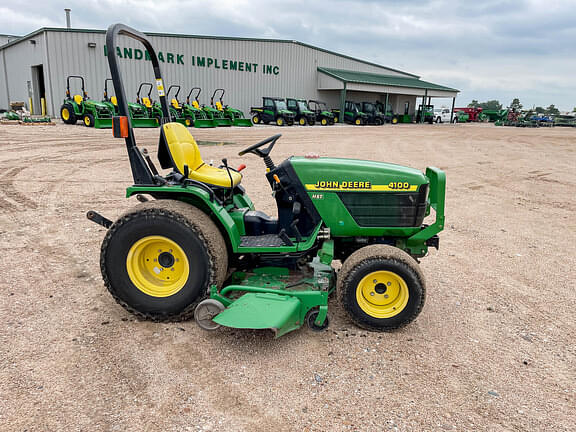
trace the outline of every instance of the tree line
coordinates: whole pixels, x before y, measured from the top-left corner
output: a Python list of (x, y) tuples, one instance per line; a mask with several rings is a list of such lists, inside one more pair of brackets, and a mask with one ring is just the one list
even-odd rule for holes
[[(481, 108), (484, 110), (494, 110), (499, 111), (503, 109), (503, 105), (497, 100), (491, 100), (484, 102), (480, 102), (477, 100), (473, 100), (468, 106), (470, 108)], [(554, 104), (552, 104), (545, 108), (538, 106), (528, 110), (537, 114), (552, 115), (559, 115), (560, 111), (556, 108)], [(508, 107), (508, 108), (513, 110), (518, 111), (522, 110), (523, 106), (520, 102), (519, 98), (514, 98)], [(576, 112), (576, 106), (573, 111)]]

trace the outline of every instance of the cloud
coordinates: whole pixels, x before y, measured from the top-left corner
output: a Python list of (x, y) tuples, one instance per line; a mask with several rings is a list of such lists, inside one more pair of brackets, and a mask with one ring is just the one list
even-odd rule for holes
[(576, 59), (573, 46), (576, 39), (576, 25), (573, 0), (487, 0), (472, 2), (449, 0), (417, 0), (409, 2), (397, 0), (333, 0), (329, 3), (297, 0), (287, 2), (258, 0), (222, 0), (211, 2), (166, 0), (161, 2), (149, 0), (85, 0), (71, 5), (69, 0), (43, 0), (40, 14), (35, 0), (12, 1), (0, 7), (0, 28), (4, 34), (25, 34), (43, 26), (65, 26), (64, 7), (72, 7), (72, 27), (105, 29), (112, 22), (124, 22), (143, 31), (289, 39), (303, 42), (420, 75), (424, 79), (462, 89), (459, 103), (466, 103), (472, 99), (499, 99), (506, 104), (511, 94), (520, 98), (526, 106), (555, 104), (564, 109), (571, 109), (576, 103), (573, 81)]

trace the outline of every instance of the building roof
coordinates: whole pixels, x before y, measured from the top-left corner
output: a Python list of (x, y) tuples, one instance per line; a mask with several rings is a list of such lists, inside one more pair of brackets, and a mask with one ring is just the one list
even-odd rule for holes
[(459, 92), (459, 90), (421, 80), (417, 77), (406, 77), (394, 76), (364, 72), (318, 67), (317, 70), (343, 82), (350, 83), (367, 84), (387, 86), (398, 87), (405, 87), (444, 91), (455, 92)]
[[(342, 54), (301, 42), (293, 40), (256, 38), (217, 36), (195, 35), (189, 35), (169, 33), (165, 33), (143, 32), (148, 36), (171, 37), (202, 39), (225, 40), (248, 41), (262, 42), (281, 43), (293, 44), (298, 45), (344, 58), (406, 75), (411, 77), (418, 78), (418, 76), (407, 72), (395, 69), (375, 63)], [(105, 34), (106, 30), (92, 29), (76, 29), (44, 27), (37, 30), (8, 43), (4, 45), (0, 46), (0, 51), (8, 47), (45, 32), (95, 33)]]

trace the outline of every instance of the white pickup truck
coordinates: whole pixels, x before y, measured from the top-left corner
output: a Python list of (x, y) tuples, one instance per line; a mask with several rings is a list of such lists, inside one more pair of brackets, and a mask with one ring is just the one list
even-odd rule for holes
[(434, 111), (434, 122), (439, 123), (450, 123), (451, 117), (451, 110), (448, 108), (435, 108)]

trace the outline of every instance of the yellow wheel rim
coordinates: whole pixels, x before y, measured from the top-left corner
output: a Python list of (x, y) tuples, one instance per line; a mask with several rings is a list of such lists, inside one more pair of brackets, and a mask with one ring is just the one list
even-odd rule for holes
[(276, 122), (278, 126), (282, 126), (284, 122), (282, 118), (278, 118)]
[(299, 124), (301, 125), (305, 125), (306, 121), (304, 118), (302, 118), (299, 120)]
[(361, 309), (367, 314), (375, 318), (390, 318), (395, 316), (401, 312), (407, 305), (409, 297), (409, 293), (407, 285), (403, 278), (394, 272), (386, 271), (376, 271), (369, 274), (362, 279), (358, 285), (356, 291), (356, 300)]
[(355, 122), (356, 125), (360, 125), (361, 124), (361, 120), (360, 119), (356, 119)]
[(147, 236), (134, 243), (128, 253), (126, 261), (127, 272), (132, 283), (142, 292), (153, 297), (169, 297), (180, 291), (187, 282), (189, 275), (189, 261), (182, 248), (174, 241), (162, 236)]
[(63, 108), (61, 114), (63, 120), (69, 120), (70, 116), (70, 113), (68, 109), (67, 108)]
[(191, 124), (191, 123), (190, 119), (186, 119), (185, 122), (186, 126), (190, 126)]
[(259, 118), (258, 116), (254, 116), (252, 119), (253, 123), (257, 124), (258, 122), (259, 124)]
[(335, 123), (338, 123), (338, 117), (335, 117), (334, 120)]
[(87, 116), (84, 117), (84, 122), (86, 126), (90, 126), (91, 122), (89, 117)]
[(395, 124), (399, 121), (398, 120), (397, 118), (393, 118), (392, 123)]
[(322, 125), (326, 125), (327, 124), (327, 120), (326, 119), (322, 119), (321, 122)]

